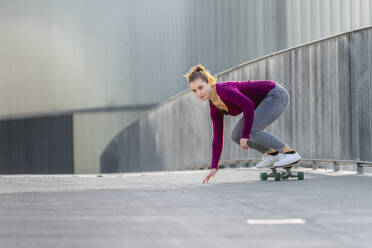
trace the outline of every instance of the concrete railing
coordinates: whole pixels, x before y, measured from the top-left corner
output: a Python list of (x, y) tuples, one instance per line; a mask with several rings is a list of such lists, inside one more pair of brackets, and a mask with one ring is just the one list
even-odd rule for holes
[[(367, 164), (372, 161), (371, 145), (372, 129), (372, 27), (335, 36), (292, 48), (251, 61), (218, 74), (218, 81), (273, 80), (285, 87), (290, 95), (290, 104), (282, 116), (266, 130), (271, 133), (299, 152), (305, 160), (318, 159), (328, 161), (362, 161)], [(116, 136), (101, 155), (101, 172), (123, 172), (186, 169), (209, 165), (211, 158), (212, 125), (209, 115), (208, 103), (197, 100), (191, 91), (187, 90), (146, 113)], [(245, 151), (230, 140), (231, 131), (235, 123), (242, 115), (235, 117), (225, 117), (225, 127), (224, 148), (220, 163), (225, 165), (229, 161), (239, 161), (257, 160), (261, 155), (254, 150)]]
[[(334, 172), (339, 171), (353, 171), (359, 174), (368, 173), (372, 173), (372, 162), (368, 161), (343, 160), (337, 160), (315, 159), (302, 159), (296, 167), (300, 167), (311, 168), (314, 170), (319, 169), (324, 169), (334, 171)], [(254, 167), (261, 159), (249, 159), (247, 160), (236, 160), (224, 161), (219, 164), (219, 169), (230, 168), (245, 168)], [(204, 165), (195, 166), (188, 169), (195, 170), (201, 170), (208, 169), (210, 165), (206, 164)]]

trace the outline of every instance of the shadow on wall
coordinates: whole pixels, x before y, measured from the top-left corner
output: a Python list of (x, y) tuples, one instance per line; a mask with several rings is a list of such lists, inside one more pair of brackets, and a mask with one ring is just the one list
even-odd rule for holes
[[(141, 119), (135, 122), (119, 133), (107, 147), (100, 157), (100, 169), (101, 173), (129, 172), (146, 171), (151, 171), (164, 170), (162, 159), (157, 152), (156, 135), (152, 130), (147, 120), (145, 119)], [(141, 141), (146, 142), (147, 145), (143, 146), (140, 145)], [(142, 135), (140, 135), (140, 125), (142, 128)], [(144, 137), (143, 141), (138, 137)], [(141, 147), (144, 149), (139, 149)]]

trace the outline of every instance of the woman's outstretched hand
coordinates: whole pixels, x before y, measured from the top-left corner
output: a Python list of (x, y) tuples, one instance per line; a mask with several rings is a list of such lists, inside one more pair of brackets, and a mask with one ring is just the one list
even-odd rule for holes
[(208, 182), (211, 177), (215, 176), (216, 172), (217, 174), (217, 169), (211, 169), (209, 173), (203, 181), (203, 184)]
[(241, 138), (240, 141), (240, 146), (243, 147), (241, 148), (245, 150), (249, 149), (249, 146), (247, 144), (248, 139), (246, 138)]

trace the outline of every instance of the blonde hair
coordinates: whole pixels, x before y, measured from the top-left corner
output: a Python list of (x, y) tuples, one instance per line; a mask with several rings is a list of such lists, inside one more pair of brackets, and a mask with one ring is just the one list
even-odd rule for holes
[(193, 81), (197, 79), (201, 79), (206, 82), (213, 86), (214, 85), (216, 84), (216, 77), (213, 77), (207, 70), (206, 72), (205, 68), (200, 64), (191, 68), (187, 74), (183, 76), (187, 79), (187, 80), (189, 84)]

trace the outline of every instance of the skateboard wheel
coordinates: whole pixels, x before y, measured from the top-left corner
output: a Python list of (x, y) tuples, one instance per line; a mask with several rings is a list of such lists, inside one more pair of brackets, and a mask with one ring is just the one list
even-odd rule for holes
[(265, 172), (261, 173), (260, 172), (260, 177), (261, 181), (266, 181), (268, 177), (268, 174)]
[(275, 176), (275, 181), (280, 181), (281, 179), (281, 174), (279, 173), (275, 173), (274, 178)]
[(287, 173), (288, 172), (283, 172), (285, 171), (281, 172), (281, 176), (283, 180), (288, 180)]
[(298, 175), (297, 173), (298, 180), (304, 180), (304, 173), (302, 172), (298, 172)]

